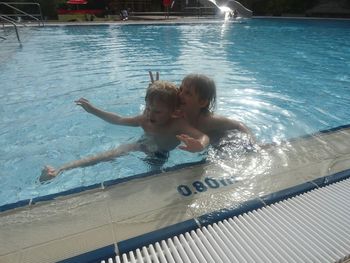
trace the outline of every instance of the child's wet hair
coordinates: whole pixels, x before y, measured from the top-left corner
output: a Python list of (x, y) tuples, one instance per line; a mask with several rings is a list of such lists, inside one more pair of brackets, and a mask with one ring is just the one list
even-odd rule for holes
[(216, 86), (214, 80), (202, 74), (188, 74), (183, 80), (181, 85), (185, 85), (190, 87), (194, 89), (199, 98), (204, 100), (208, 100), (208, 105), (204, 108), (201, 109), (203, 113), (212, 112), (214, 111), (216, 104)]
[(178, 94), (178, 90), (177, 86), (173, 83), (167, 81), (163, 81), (159, 80), (152, 83), (151, 83), (147, 90), (145, 98), (145, 102), (147, 103), (151, 103), (155, 101), (160, 101), (169, 107), (169, 109), (174, 110), (178, 107), (179, 103)]

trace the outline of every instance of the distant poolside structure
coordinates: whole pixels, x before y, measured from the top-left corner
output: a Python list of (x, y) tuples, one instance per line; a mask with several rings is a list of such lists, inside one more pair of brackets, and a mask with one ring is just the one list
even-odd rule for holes
[[(234, 13), (239, 16), (247, 18), (251, 18), (253, 14), (253, 12), (247, 8), (237, 1), (233, 0), (208, 0), (211, 2), (221, 10), (222, 12), (227, 13)], [(200, 0), (202, 1), (204, 0)]]

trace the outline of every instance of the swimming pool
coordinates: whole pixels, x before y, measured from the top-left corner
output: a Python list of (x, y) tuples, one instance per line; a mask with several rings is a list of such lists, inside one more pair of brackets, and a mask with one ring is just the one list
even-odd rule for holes
[[(252, 19), (235, 23), (213, 23), (150, 25), (59, 26), (36, 29), (30, 28), (22, 33), (23, 46), (19, 47), (15, 40), (1, 43), (0, 58), (0, 80), (3, 85), (0, 99), (1, 125), (0, 143), (1, 147), (1, 168), (2, 190), (0, 194), (0, 205), (16, 201), (59, 192), (81, 186), (142, 173), (149, 169), (142, 159), (142, 154), (133, 154), (112, 162), (66, 172), (50, 184), (40, 185), (37, 180), (43, 165), (50, 164), (56, 166), (68, 161), (111, 148), (139, 137), (142, 133), (140, 129), (114, 126), (104, 122), (86, 113), (72, 102), (83, 95), (100, 107), (123, 114), (137, 114), (142, 110), (144, 93), (148, 83), (148, 70), (160, 71), (162, 78), (179, 83), (186, 74), (197, 71), (215, 78), (218, 90), (218, 113), (243, 121), (250, 127), (260, 142), (276, 142), (349, 123), (348, 119), (350, 92), (350, 21)], [(166, 165), (170, 167), (181, 163), (202, 160), (201, 156), (174, 151)]]

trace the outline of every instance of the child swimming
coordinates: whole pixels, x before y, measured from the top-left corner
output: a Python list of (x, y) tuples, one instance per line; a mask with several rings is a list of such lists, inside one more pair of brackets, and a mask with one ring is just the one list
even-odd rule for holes
[(218, 115), (213, 112), (215, 107), (216, 99), (216, 86), (214, 81), (210, 78), (201, 74), (188, 74), (182, 81), (178, 95), (180, 100), (180, 108), (188, 122), (194, 127), (209, 136), (211, 144), (216, 144), (230, 131), (236, 130), (243, 133), (250, 135), (253, 141), (252, 134), (246, 125), (241, 122)]
[[(195, 128), (209, 136), (211, 145), (217, 145), (226, 135), (232, 131), (238, 131), (250, 137), (251, 144), (252, 143), (256, 142), (251, 132), (247, 126), (241, 122), (219, 115), (213, 113), (216, 105), (216, 86), (214, 80), (202, 74), (189, 74), (183, 79), (179, 89), (178, 95), (180, 102), (179, 112), (178, 114), (183, 117)], [(149, 71), (151, 82), (154, 81), (153, 73)], [(156, 72), (156, 80), (159, 80), (159, 72)]]
[[(125, 144), (114, 149), (78, 160), (73, 161), (63, 165), (57, 169), (50, 166), (45, 166), (39, 179), (41, 182), (49, 180), (66, 170), (93, 165), (100, 162), (109, 161), (133, 151), (142, 151), (148, 156), (161, 156), (166, 158), (169, 151), (177, 147), (190, 152), (197, 152), (201, 151), (207, 147), (209, 143), (209, 137), (190, 125), (188, 121), (183, 118), (178, 117), (174, 114), (178, 108), (178, 90), (175, 84), (165, 81), (155, 81), (148, 87), (145, 98), (146, 107), (144, 112), (140, 115), (132, 117), (123, 117), (118, 114), (104, 111), (92, 105), (88, 100), (81, 98), (75, 102), (80, 106), (90, 113), (112, 124), (137, 127), (142, 127), (145, 133), (143, 137), (135, 143)], [(182, 141), (183, 145), (178, 146)]]

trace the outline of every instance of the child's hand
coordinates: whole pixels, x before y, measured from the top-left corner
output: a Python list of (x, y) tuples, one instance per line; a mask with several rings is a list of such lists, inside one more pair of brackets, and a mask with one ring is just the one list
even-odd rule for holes
[(39, 180), (41, 183), (52, 179), (58, 175), (58, 171), (56, 171), (53, 167), (49, 166), (45, 166), (42, 170), (41, 176), (40, 176)]
[(81, 98), (75, 101), (76, 105), (79, 105), (80, 106), (85, 110), (90, 113), (93, 111), (93, 107), (91, 103), (86, 99), (85, 98)]
[(205, 149), (204, 148), (204, 147), (200, 141), (201, 140), (196, 139), (185, 134), (180, 134), (182, 135), (176, 135), (176, 137), (185, 145), (182, 145), (178, 146), (178, 148), (186, 151), (193, 152), (199, 152)]

